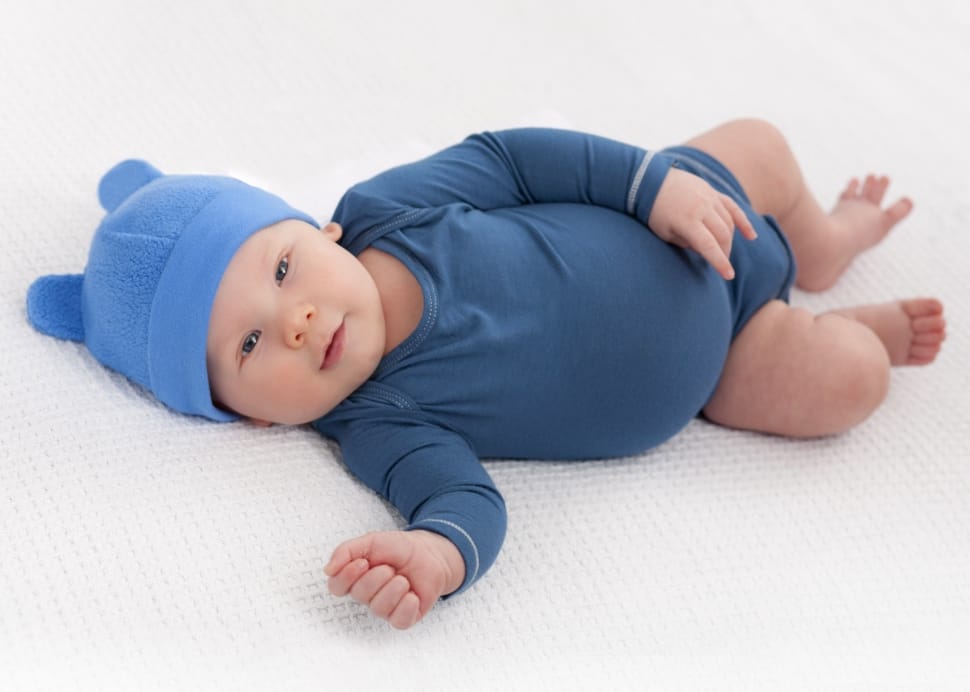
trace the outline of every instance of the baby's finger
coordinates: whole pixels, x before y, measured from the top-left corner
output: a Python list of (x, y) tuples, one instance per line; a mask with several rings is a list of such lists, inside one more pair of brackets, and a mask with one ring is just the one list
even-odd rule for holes
[(722, 199), (722, 203), (715, 205), (715, 211), (728, 230), (733, 234), (735, 224), (731, 215), (730, 211)]
[(757, 234), (751, 222), (737, 203), (730, 197), (726, 195), (722, 195), (722, 199), (729, 212), (734, 225), (739, 229), (741, 233), (746, 239), (751, 240), (757, 239)]
[(372, 534), (366, 534), (366, 535), (345, 541), (335, 548), (328, 564), (324, 567), (324, 571), (328, 576), (332, 576), (338, 573), (346, 565), (355, 559), (366, 558), (372, 539)]
[(734, 278), (734, 271), (727, 256), (723, 252), (720, 245), (704, 224), (696, 224), (685, 235), (685, 239), (691, 248), (697, 252), (714, 267), (723, 278), (730, 280)]
[(376, 616), (384, 619), (388, 619), (402, 599), (410, 590), (410, 584), (407, 578), (402, 575), (398, 574), (388, 581), (373, 597), (370, 601), (370, 609)]
[(379, 565), (373, 567), (358, 579), (352, 586), (350, 590), (351, 596), (356, 600), (365, 604), (370, 604), (371, 601), (381, 588), (391, 580), (395, 575), (395, 570), (388, 565)]
[(725, 256), (730, 257), (733, 234), (733, 223), (725, 222), (718, 213), (708, 215), (704, 220), (704, 224), (708, 230), (717, 242), (722, 252)]
[(418, 596), (413, 592), (408, 592), (401, 600), (388, 619), (389, 623), (397, 629), (405, 629), (412, 626), (421, 619), (421, 614), (419, 610), (420, 602)]
[(342, 597), (348, 594), (353, 584), (369, 570), (369, 563), (364, 559), (359, 559), (350, 562), (328, 580), (328, 589), (333, 595)]
[(342, 569), (352, 560), (350, 553), (341, 545), (334, 550), (328, 563), (324, 568), (324, 572), (327, 576), (332, 577), (338, 573)]
[(859, 196), (859, 191), (860, 183), (857, 178), (853, 177), (849, 182), (846, 188), (839, 198), (843, 200), (848, 199), (852, 199)]

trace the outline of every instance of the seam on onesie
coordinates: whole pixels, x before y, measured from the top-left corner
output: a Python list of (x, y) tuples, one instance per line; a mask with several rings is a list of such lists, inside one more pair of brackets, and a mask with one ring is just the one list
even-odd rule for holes
[(414, 407), (403, 397), (395, 393), (385, 390), (379, 393), (391, 403), (403, 409), (413, 409)]
[(396, 230), (396, 227), (401, 227), (410, 222), (427, 213), (430, 210), (424, 209), (413, 209), (411, 210), (406, 210), (397, 214), (389, 220), (377, 226), (366, 230), (352, 243), (348, 246), (348, 250), (357, 255), (372, 244), (389, 230)]
[(409, 410), (417, 410), (420, 408), (410, 398), (391, 387), (376, 381), (368, 381), (358, 389), (358, 393), (363, 396), (372, 398), (384, 403), (390, 404), (399, 408)]
[(474, 541), (468, 533), (460, 526), (448, 520), (430, 518), (422, 520), (411, 526), (414, 527), (426, 523), (438, 523), (443, 524), (459, 532), (471, 545), (473, 552), (475, 562), (473, 572), (471, 577), (466, 577), (465, 582), (470, 584), (476, 579), (479, 569), (479, 555), (477, 547)]
[(641, 183), (650, 162), (653, 157), (654, 151), (645, 152), (644, 158), (639, 167), (635, 175), (627, 197), (627, 201), (626, 210), (628, 214), (633, 215), (635, 210), (635, 203), (637, 194)]
[(718, 172), (714, 170), (704, 162), (675, 151), (665, 151), (664, 153), (683, 165), (688, 169), (692, 168), (708, 176), (717, 182), (725, 189), (746, 196), (742, 187), (740, 190), (740, 183), (735, 185)]
[(437, 322), (439, 307), (437, 291), (428, 271), (417, 257), (406, 247), (393, 246), (385, 249), (402, 262), (411, 270), (419, 284), (426, 303), (418, 328), (409, 336), (382, 361), (376, 373), (376, 377), (381, 377), (390, 369), (399, 363), (421, 346), (426, 338)]
[(722, 185), (725, 189), (735, 191), (735, 186), (731, 185), (726, 179), (717, 172), (713, 170), (709, 167), (702, 163), (693, 161), (689, 161), (689, 164), (694, 165), (707, 175), (715, 180)]
[(437, 297), (437, 293), (430, 281), (426, 293), (431, 304), (428, 311), (428, 317), (413, 340), (406, 345), (395, 362), (399, 362), (412, 353), (417, 347), (421, 345), (426, 337), (437, 321), (439, 307)]
[(388, 228), (397, 225), (403, 225), (425, 211), (424, 209), (418, 209), (416, 210), (408, 211), (398, 215), (374, 229), (374, 233), (380, 233)]

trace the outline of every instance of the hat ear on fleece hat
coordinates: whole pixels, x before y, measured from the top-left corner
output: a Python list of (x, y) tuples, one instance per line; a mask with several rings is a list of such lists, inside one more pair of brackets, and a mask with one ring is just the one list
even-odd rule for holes
[(81, 309), (81, 294), (84, 276), (77, 274), (66, 275), (51, 275), (40, 277), (29, 288), (27, 298), (27, 312), (30, 322), (41, 332), (54, 337), (67, 340), (84, 341), (84, 328)]
[[(42, 276), (30, 286), (27, 298), (27, 310), (29, 319), (38, 330), (53, 337), (75, 341), (84, 341), (84, 329), (81, 298), (84, 275), (79, 274)], [(118, 164), (106, 173), (99, 184), (98, 195), (102, 207), (108, 212), (112, 212), (135, 191), (163, 174), (144, 160), (127, 160)]]
[(98, 188), (98, 195), (101, 206), (108, 212), (112, 212), (126, 199), (134, 192), (157, 178), (162, 177), (162, 173), (146, 161), (130, 159), (117, 164), (103, 176)]
[(107, 213), (94, 234), (84, 274), (40, 276), (28, 289), (27, 317), (39, 331), (58, 338), (83, 341), (96, 360), (149, 390), (159, 401), (178, 411), (222, 422), (238, 418), (216, 407), (212, 402), (206, 367), (206, 342), (212, 302), (225, 269), (236, 251), (254, 232), (286, 219), (297, 219), (318, 227), (313, 219), (272, 194), (230, 177), (197, 175), (165, 175), (145, 161), (129, 160), (117, 164), (103, 176), (98, 189), (99, 200)]

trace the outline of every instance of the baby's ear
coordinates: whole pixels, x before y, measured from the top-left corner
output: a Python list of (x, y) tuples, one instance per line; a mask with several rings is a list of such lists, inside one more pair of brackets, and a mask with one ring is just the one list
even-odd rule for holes
[(35, 328), (44, 333), (58, 338), (76, 341), (84, 341), (84, 328), (81, 310), (81, 293), (84, 275), (72, 274), (70, 275), (47, 275), (35, 280), (28, 290), (27, 299), (27, 310), (28, 318)]
[(133, 159), (129, 159), (121, 162), (108, 171), (101, 179), (98, 190), (99, 201), (106, 212), (112, 212), (126, 199), (134, 192), (162, 175), (160, 171), (145, 161)]
[(339, 241), (343, 234), (343, 229), (338, 223), (330, 221), (321, 230), (329, 239), (335, 242)]

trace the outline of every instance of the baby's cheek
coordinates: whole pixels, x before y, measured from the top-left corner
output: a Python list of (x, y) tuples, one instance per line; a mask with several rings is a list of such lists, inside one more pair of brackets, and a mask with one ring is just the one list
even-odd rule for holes
[(286, 361), (276, 363), (263, 374), (258, 389), (257, 404), (262, 410), (266, 419), (285, 424), (301, 424), (314, 420), (322, 414), (318, 413), (323, 405), (324, 391), (317, 373), (308, 370), (304, 363), (301, 367)]
[(284, 362), (269, 368), (260, 376), (260, 394), (267, 401), (284, 402), (292, 399), (299, 387), (301, 379), (306, 379), (306, 372), (302, 373), (302, 378), (295, 368)]

